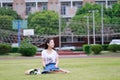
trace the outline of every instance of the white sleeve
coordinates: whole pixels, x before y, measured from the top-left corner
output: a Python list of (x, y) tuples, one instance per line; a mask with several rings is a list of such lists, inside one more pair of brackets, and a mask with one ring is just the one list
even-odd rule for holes
[(59, 55), (55, 50), (56, 56), (57, 57), (59, 57)]

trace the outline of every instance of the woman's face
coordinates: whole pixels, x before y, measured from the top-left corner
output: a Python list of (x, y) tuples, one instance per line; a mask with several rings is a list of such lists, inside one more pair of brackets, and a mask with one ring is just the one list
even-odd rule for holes
[(54, 44), (54, 40), (50, 40), (50, 42), (48, 44), (47, 42), (48, 48), (54, 48), (55, 42)]

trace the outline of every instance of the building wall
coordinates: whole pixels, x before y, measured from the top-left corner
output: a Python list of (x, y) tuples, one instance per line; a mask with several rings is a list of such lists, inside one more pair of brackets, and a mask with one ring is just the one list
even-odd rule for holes
[(83, 0), (83, 5), (87, 3), (95, 4), (95, 0)]
[[(78, 8), (79, 8), (83, 7), (81, 6), (88, 2), (89, 3), (94, 3), (92, 4), (96, 3), (99, 4), (103, 3), (106, 4), (106, 0), (5, 0), (0, 0), (0, 5), (1, 7), (5, 7), (10, 4), (10, 6), (8, 6), (8, 7), (12, 6), (10, 7), (13, 7), (14, 10), (17, 11), (18, 14), (21, 15), (21, 16), (24, 20), (25, 18), (29, 13), (33, 13), (37, 11), (48, 10), (52, 10), (56, 12), (59, 12), (60, 9), (62, 11), (60, 11), (62, 17), (64, 18), (68, 18), (68, 19), (74, 16)], [(114, 3), (118, 1), (116, 0), (107, 0), (108, 2), (107, 1), (108, 6), (110, 6)], [(59, 1), (60, 1), (60, 7), (59, 5)]]
[(15, 10), (24, 20), (26, 15), (26, 13), (25, 15), (26, 11), (26, 5), (25, 0), (13, 0), (13, 10)]
[(48, 0), (48, 10), (54, 11), (59, 13), (60, 8), (59, 3), (58, 1), (60, 0)]

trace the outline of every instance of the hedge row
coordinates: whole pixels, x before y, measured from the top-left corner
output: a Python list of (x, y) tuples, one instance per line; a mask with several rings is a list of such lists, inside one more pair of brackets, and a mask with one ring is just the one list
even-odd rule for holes
[(25, 42), (21, 43), (21, 44), (19, 48), (17, 47), (11, 47), (11, 45), (9, 44), (4, 43), (0, 43), (0, 55), (4, 55), (11, 52), (14, 53), (18, 52), (19, 53), (23, 55), (21, 56), (34, 56), (36, 54), (37, 48), (37, 47), (31, 44)]
[(120, 45), (114, 44), (109, 45), (107, 44), (102, 45), (98, 44), (93, 45), (89, 45), (85, 44), (87, 45), (83, 45), (83, 49), (87, 55), (91, 54), (92, 51), (94, 54), (101, 54), (99, 53), (103, 50), (105, 50), (103, 51), (108, 50), (113, 52), (120, 51)]
[(6, 43), (0, 43), (0, 55), (3, 55), (8, 53), (8, 51), (9, 53), (11, 49), (11, 45)]
[(112, 44), (108, 46), (108, 49), (113, 52), (120, 51), (120, 45), (114, 44)]

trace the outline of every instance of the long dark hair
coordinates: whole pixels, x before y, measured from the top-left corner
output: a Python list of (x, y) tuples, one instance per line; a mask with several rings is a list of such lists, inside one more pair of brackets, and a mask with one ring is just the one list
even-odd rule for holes
[(48, 45), (47, 45), (51, 40), (55, 40), (52, 38), (47, 38), (46, 42), (45, 43), (45, 49), (48, 49)]

